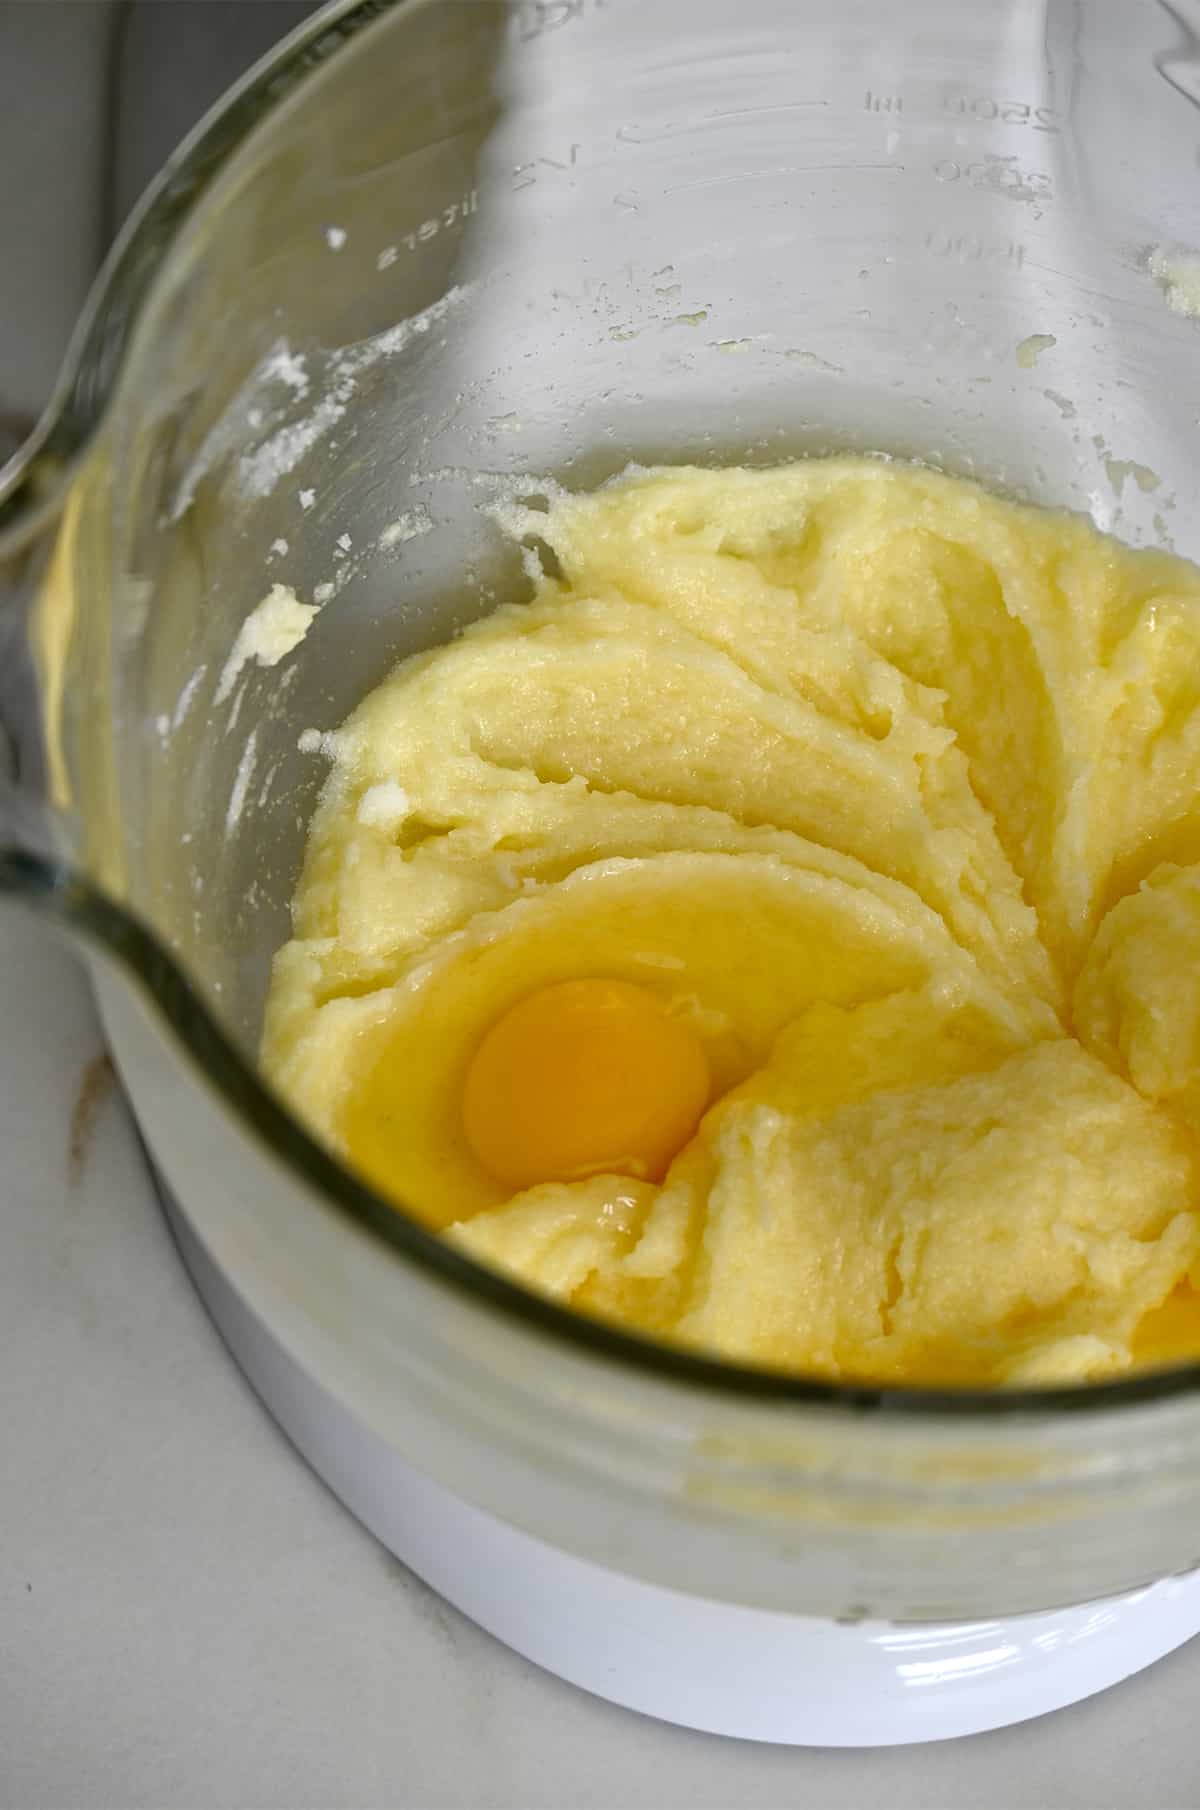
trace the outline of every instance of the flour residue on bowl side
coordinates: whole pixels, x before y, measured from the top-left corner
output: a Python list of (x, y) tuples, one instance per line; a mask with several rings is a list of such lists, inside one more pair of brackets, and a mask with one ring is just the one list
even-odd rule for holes
[(244, 666), (253, 658), (261, 667), (273, 667), (302, 641), (319, 611), (319, 605), (302, 603), (291, 586), (276, 583), (243, 622), (220, 676), (214, 702), (219, 705), (228, 698)]
[(238, 466), (239, 487), (245, 497), (264, 498), (322, 441), (345, 414), (356, 393), (359, 379), (382, 361), (401, 353), (468, 297), (471, 285), (455, 285), (428, 307), (376, 335), (336, 354), (321, 384), (323, 392), (315, 407), (306, 415), (277, 427), (267, 438), (240, 458)]

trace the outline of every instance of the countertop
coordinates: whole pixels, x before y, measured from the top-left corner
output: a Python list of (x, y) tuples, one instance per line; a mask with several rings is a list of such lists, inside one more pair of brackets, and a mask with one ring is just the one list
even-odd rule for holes
[[(1194, 1714), (1200, 1695), (1200, 1641), (1099, 1700), (1011, 1731), (928, 1747), (862, 1752), (754, 1748), (661, 1726), (588, 1698), (515, 1657), (438, 1600), (351, 1519), (277, 1431), (226, 1355), (183, 1271), (161, 1216), (131, 1119), (104, 1052), (86, 980), (74, 957), (28, 919), (0, 911), (0, 1328), (0, 1810), (22, 1807), (366, 1806), (615, 1810), (619, 1807), (946, 1806), (998, 1810), (1200, 1807)], [(0, 283), (0, 421), (21, 425), (40, 403), (104, 236), (156, 161), (239, 66), (305, 10), (282, 0), (134, 6), (0, 2), (0, 110), (7, 179), (0, 187), (0, 254), (22, 247), (22, 283)], [(142, 102), (114, 140), (94, 99), (122, 70)]]

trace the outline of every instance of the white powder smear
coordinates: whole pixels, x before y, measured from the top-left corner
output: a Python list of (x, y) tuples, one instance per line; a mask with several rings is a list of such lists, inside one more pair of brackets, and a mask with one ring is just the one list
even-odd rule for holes
[(179, 695), (172, 718), (172, 729), (178, 729), (184, 720), (190, 709), (200, 685), (207, 671), (207, 664), (202, 664), (194, 671)]
[(293, 588), (276, 583), (243, 623), (221, 674), (214, 701), (218, 705), (228, 697), (243, 667), (253, 658), (263, 667), (273, 667), (303, 640), (318, 612), (317, 606), (300, 603)]
[(419, 504), (403, 513), (382, 532), (379, 538), (379, 547), (386, 550), (429, 533), (434, 525), (428, 509), (424, 504)]
[(339, 756), (339, 739), (336, 731), (322, 731), (314, 727), (303, 731), (297, 741), (297, 747), (300, 752), (306, 754), (320, 754), (330, 761), (336, 760)]
[[(552, 503), (563, 500), (568, 493), (554, 480), (527, 475), (519, 479), (488, 475), (494, 499), (483, 506), (482, 514), (490, 518), (506, 537), (519, 544), (525, 536), (541, 536), (545, 525), (545, 512), (527, 507), (524, 498), (533, 494), (543, 495)], [(523, 563), (530, 576), (536, 580), (542, 576), (540, 565), (532, 548), (525, 547), (523, 551)], [(639, 471), (630, 465), (614, 482), (626, 476), (639, 475)]]
[(286, 538), (280, 537), (272, 541), (269, 551), (272, 556), (281, 557), (285, 557), (289, 550), (289, 544)]
[(334, 224), (325, 228), (324, 236), (327, 244), (331, 250), (338, 251), (344, 247), (348, 236), (346, 230)]
[(225, 821), (226, 834), (231, 834), (236, 827), (245, 804), (256, 760), (257, 731), (251, 731), (242, 752), (231, 793)]
[(292, 390), (301, 400), (308, 395), (309, 385), (305, 359), (302, 355), (291, 353), (287, 340), (279, 340), (258, 369), (260, 381), (273, 381), (281, 383)]
[(304, 357), (292, 352), (288, 341), (280, 338), (258, 364), (203, 439), (181, 480), (167, 515), (172, 522), (179, 520), (190, 506), (200, 483), (222, 459), (239, 449), (249, 435), (260, 428), (270, 413), (278, 419), (285, 398), (281, 392), (290, 392), (293, 402), (304, 402), (311, 386)]
[[(265, 808), (270, 798), (271, 791), (282, 763), (279, 759), (270, 765), (265, 775), (256, 800), (256, 809), (261, 810)], [(254, 890), (257, 891), (257, 883)]]
[(349, 393), (344, 399), (336, 392), (321, 401), (308, 417), (281, 428), (253, 452), (242, 456), (238, 466), (241, 489), (248, 497), (263, 497), (270, 494), (279, 480), (294, 470), (304, 457), (345, 414)]
[(358, 805), (356, 815), (359, 823), (389, 831), (396, 829), (406, 820), (411, 810), (411, 798), (395, 779), (389, 779), (370, 786), (363, 795)]
[(426, 309), (379, 334), (346, 349), (333, 361), (325, 381), (325, 394), (307, 416), (283, 426), (252, 451), (244, 454), (238, 464), (239, 479), (244, 495), (263, 498), (322, 441), (345, 414), (355, 394), (359, 378), (382, 361), (403, 351), (418, 337), (425, 334), (470, 293), (470, 285), (456, 285)]
[(298, 494), (298, 498), (301, 509), (306, 512), (314, 506), (316, 498), (315, 490), (311, 489), (302, 489)]

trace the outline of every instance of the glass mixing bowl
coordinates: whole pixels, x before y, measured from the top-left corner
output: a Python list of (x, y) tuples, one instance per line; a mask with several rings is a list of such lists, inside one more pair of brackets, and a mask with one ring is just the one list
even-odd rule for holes
[[(916, 457), (1200, 556), (1191, 492), (1200, 391), (1197, 327), (1156, 282), (1193, 228), (1200, 56), (1179, 4), (1014, 0), (1004, 7), (807, 0), (521, 0), (520, 4), (363, 0), (323, 12), (244, 82), (172, 159), (109, 259), (40, 432), (0, 476), (1, 710), (17, 749), (18, 779), (0, 790), (0, 890), (63, 924), (89, 954), (112, 1046), (155, 1159), (206, 1253), (303, 1369), (398, 1454), (465, 1500), (569, 1553), (706, 1598), (823, 1616), (976, 1617), (1079, 1601), (1156, 1579), (1200, 1561), (1200, 1367), (1039, 1394), (951, 1394), (819, 1384), (672, 1352), (558, 1309), (471, 1263), (365, 1189), (312, 1141), (256, 1075), (254, 1056), (270, 957), (283, 938), (308, 815), (325, 768), (312, 746), (401, 655), (440, 640), (527, 581), (478, 505), (496, 482), (592, 484), (635, 460), (759, 461), (848, 447)], [(240, 625), (275, 581), (325, 603), (304, 643), (274, 666), (229, 667)]]

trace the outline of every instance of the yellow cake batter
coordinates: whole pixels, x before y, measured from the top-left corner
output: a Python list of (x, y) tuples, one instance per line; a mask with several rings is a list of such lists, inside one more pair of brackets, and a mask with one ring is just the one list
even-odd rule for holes
[(1016, 506), (967, 483), (899, 464), (832, 458), (759, 471), (678, 469), (633, 475), (587, 496), (553, 495), (550, 512), (500, 511), (506, 529), (550, 545), (560, 573), (447, 646), (402, 663), (338, 732), (294, 907), (294, 937), (277, 956), (262, 1048), (266, 1071), (322, 1138), (377, 1186), (476, 1256), (579, 1308), (742, 1360), (835, 1376), (993, 1383), (1087, 1380), (1200, 1351), (1200, 570), (1162, 553), (1134, 553), (1079, 519)]

